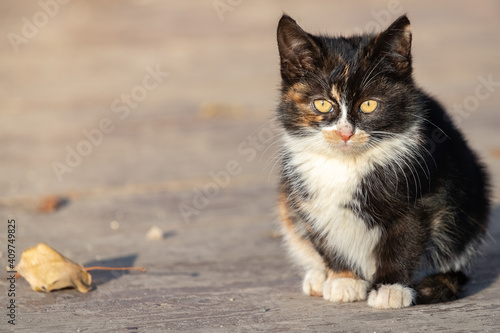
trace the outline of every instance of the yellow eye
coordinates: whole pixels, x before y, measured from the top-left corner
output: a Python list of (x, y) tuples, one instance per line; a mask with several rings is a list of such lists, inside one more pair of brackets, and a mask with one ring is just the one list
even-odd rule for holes
[(315, 100), (314, 103), (314, 107), (318, 112), (325, 113), (331, 112), (333, 109), (333, 107), (331, 103), (325, 100)]
[(361, 112), (366, 113), (371, 113), (376, 110), (378, 106), (378, 102), (374, 100), (367, 100), (361, 104), (359, 108)]

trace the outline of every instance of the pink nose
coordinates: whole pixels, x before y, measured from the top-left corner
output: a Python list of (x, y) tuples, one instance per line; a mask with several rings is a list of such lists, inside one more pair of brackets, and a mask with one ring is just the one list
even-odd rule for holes
[(353, 134), (351, 131), (347, 131), (342, 130), (338, 131), (338, 133), (344, 142), (347, 142)]

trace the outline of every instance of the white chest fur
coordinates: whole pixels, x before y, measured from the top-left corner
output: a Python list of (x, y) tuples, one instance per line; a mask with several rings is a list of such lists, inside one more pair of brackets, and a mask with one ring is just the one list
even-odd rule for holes
[(375, 272), (376, 268), (376, 261), (373, 252), (380, 239), (381, 231), (377, 227), (369, 229), (364, 222), (349, 209), (345, 208), (346, 204), (355, 204), (354, 195), (359, 190), (361, 178), (371, 171), (372, 165), (367, 159), (331, 158), (307, 151), (303, 151), (294, 155), (290, 162), (294, 165), (300, 174), (309, 193), (313, 194), (313, 199), (302, 206), (315, 222), (314, 228), (319, 232), (325, 235), (332, 249), (346, 259), (350, 264), (354, 264), (362, 273), (364, 279), (370, 280)]

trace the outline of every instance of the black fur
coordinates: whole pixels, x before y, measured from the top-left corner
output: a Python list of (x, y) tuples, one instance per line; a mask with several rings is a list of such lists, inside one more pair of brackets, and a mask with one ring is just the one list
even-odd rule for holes
[(440, 273), (429, 276), (423, 279), (417, 286), (417, 303), (422, 304), (428, 304), (451, 301), (457, 299), (464, 285), (467, 283), (468, 279), (466, 275), (462, 272), (448, 272), (446, 273)]

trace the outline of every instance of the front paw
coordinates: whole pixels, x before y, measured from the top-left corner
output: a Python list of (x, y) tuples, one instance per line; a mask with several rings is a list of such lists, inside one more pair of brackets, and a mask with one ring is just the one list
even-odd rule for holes
[(401, 308), (408, 307), (413, 304), (415, 297), (415, 291), (408, 287), (404, 286), (400, 284), (393, 284), (389, 285), (381, 285), (377, 290), (373, 289), (370, 293), (368, 299), (368, 305), (375, 308), (380, 309), (396, 309)]
[(366, 300), (367, 294), (367, 290), (369, 286), (368, 282), (360, 279), (348, 278), (335, 278), (333, 279), (329, 279), (324, 283), (323, 290), (323, 295), (324, 299), (329, 300), (333, 302), (352, 302), (357, 301)]
[(323, 285), (326, 279), (326, 272), (322, 270), (309, 270), (306, 274), (302, 286), (303, 292), (307, 295), (313, 296), (317, 296), (322, 297)]

